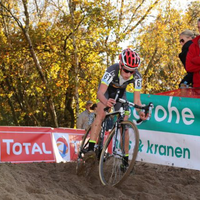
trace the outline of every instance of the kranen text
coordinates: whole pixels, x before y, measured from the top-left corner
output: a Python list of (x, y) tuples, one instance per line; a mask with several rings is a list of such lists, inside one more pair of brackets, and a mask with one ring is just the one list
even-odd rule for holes
[(167, 156), (181, 158), (181, 157), (184, 158), (190, 159), (190, 150), (187, 148), (176, 147), (163, 145), (155, 144), (151, 144), (149, 140), (148, 139), (148, 144), (146, 153), (153, 154), (159, 154), (161, 156)]

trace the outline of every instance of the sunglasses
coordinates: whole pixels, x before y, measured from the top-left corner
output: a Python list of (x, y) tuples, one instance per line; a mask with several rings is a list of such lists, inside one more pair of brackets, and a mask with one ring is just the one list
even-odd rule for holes
[(178, 42), (183, 43), (185, 42), (184, 39), (182, 39)]
[(124, 69), (122, 66), (122, 70), (126, 73), (128, 73), (133, 74), (134, 72), (135, 71), (131, 71)]

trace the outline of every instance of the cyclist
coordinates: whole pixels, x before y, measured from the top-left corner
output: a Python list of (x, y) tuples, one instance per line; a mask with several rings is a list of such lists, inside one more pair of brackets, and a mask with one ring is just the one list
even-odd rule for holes
[[(94, 151), (94, 147), (97, 140), (101, 128), (101, 124), (105, 117), (106, 113), (104, 110), (105, 107), (110, 107), (114, 106), (115, 110), (119, 109), (121, 104), (116, 102), (114, 98), (118, 89), (120, 91), (119, 98), (126, 99), (126, 88), (128, 84), (133, 83), (134, 87), (134, 104), (141, 105), (140, 95), (140, 91), (142, 86), (142, 79), (141, 74), (137, 71), (140, 64), (140, 58), (138, 53), (129, 48), (122, 51), (122, 52), (119, 56), (119, 62), (107, 68), (107, 69), (102, 78), (97, 94), (98, 102), (97, 106), (96, 117), (92, 125), (91, 130), (88, 152), (85, 154), (84, 158), (85, 162), (93, 163), (95, 162), (96, 156)], [(148, 118), (142, 110), (136, 109), (139, 115), (142, 120), (146, 120)], [(128, 108), (125, 114), (125, 120), (127, 120), (129, 115)], [(128, 153), (124, 158), (125, 161), (124, 164), (128, 163)], [(127, 147), (128, 149), (128, 144)]]

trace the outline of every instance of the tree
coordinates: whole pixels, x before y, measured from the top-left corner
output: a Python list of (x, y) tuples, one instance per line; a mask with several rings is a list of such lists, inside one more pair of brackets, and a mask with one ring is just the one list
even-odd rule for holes
[[(178, 82), (177, 78), (173, 72), (179, 69), (180, 63), (177, 53), (180, 49), (178, 42), (179, 25), (183, 25), (181, 13), (170, 7), (170, 0), (164, 2), (167, 6), (164, 10), (159, 0), (144, 1), (136, 0), (132, 1), (116, 0), (112, 1), (108, 0), (85, 1), (81, 0), (68, 0), (68, 2), (61, 0), (46, 0), (42, 1), (34, 0), (12, 1), (1, 1), (0, 20), (1, 24), (0, 41), (0, 56), (1, 60), (0, 69), (1, 77), (0, 79), (2, 99), (1, 104), (2, 116), (6, 113), (9, 119), (12, 119), (12, 125), (29, 125), (74, 127), (76, 115), (84, 109), (84, 103), (90, 99), (95, 101), (98, 85), (105, 69), (116, 61), (118, 55), (122, 49), (121, 44), (127, 40), (134, 36), (134, 40), (130, 47), (136, 48), (143, 59), (141, 67), (144, 78), (144, 93), (150, 93), (164, 91), (173, 88)], [(149, 24), (149, 19), (155, 9), (158, 14), (154, 21)], [(177, 75), (179, 80), (184, 72), (181, 68), (182, 71)]]
[[(29, 48), (30, 52), (35, 64), (35, 66), (39, 74), (41, 79), (45, 86), (43, 89), (48, 101), (48, 107), (49, 107), (52, 119), (52, 123), (53, 122), (55, 127), (58, 127), (57, 117), (56, 114), (53, 101), (51, 94), (48, 89), (48, 81), (45, 76), (43, 72), (42, 66), (41, 66), (38, 58), (33, 47), (32, 41), (29, 32), (29, 27), (30, 23), (28, 7), (28, 1), (26, 0), (22, 0), (22, 2), (24, 9), (25, 18), (25, 22), (24, 26), (23, 24), (17, 16), (13, 13), (11, 8), (9, 8), (9, 3), (7, 7), (1, 0), (0, 5), (4, 12), (10, 17), (14, 19), (23, 33), (26, 40), (29, 46)], [(36, 120), (37, 122), (37, 119)]]
[(180, 47), (179, 41), (180, 27), (185, 26), (181, 19), (182, 18), (181, 13), (171, 7), (171, 3), (170, 0), (164, 10), (162, 6), (158, 10), (158, 14), (155, 20), (140, 30), (140, 36), (137, 37), (137, 46), (141, 56), (143, 58), (142, 62), (141, 71), (143, 75), (143, 93), (149, 93), (154, 94), (163, 91), (167, 91), (177, 89), (179, 83), (185, 72), (182, 64), (179, 59), (178, 54), (181, 50), (181, 45)]

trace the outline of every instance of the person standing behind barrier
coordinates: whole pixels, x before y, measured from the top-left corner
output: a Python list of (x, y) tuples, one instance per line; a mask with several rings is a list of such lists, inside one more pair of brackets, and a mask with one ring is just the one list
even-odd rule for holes
[(97, 104), (93, 104), (90, 108), (91, 111), (89, 115), (89, 121), (88, 122), (89, 126), (93, 123), (94, 119), (96, 116), (96, 114)]
[[(182, 51), (179, 55), (179, 57), (186, 71), (187, 71), (186, 68), (186, 58), (189, 48), (189, 47), (192, 43), (192, 39), (194, 38), (194, 34), (193, 32), (189, 30), (186, 30), (179, 34), (180, 43), (182, 46)], [(179, 85), (179, 87), (184, 87), (184, 86), (186, 87), (191, 86), (192, 88), (193, 82), (193, 72), (187, 72), (187, 73), (181, 81)]]
[[(189, 72), (193, 72), (193, 87), (198, 88), (196, 87), (200, 87), (200, 35), (196, 37), (191, 41), (194, 42), (190, 45), (188, 53), (186, 59), (186, 70)], [(200, 17), (197, 22), (197, 24), (199, 32), (200, 34)]]
[(79, 129), (85, 129), (85, 130), (89, 127), (88, 120), (89, 122), (90, 108), (92, 106), (93, 102), (91, 101), (87, 101), (86, 106), (85, 112), (84, 110), (82, 113), (80, 113), (77, 119), (77, 126), (75, 126)]

